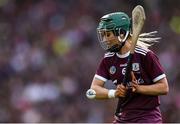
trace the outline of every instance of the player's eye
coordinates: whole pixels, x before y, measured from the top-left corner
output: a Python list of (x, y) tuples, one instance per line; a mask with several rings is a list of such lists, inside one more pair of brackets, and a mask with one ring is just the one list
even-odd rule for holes
[(109, 35), (111, 34), (107, 33), (107, 37), (111, 36)]
[(107, 37), (111, 36), (111, 34), (112, 33), (108, 32), (106, 34)]

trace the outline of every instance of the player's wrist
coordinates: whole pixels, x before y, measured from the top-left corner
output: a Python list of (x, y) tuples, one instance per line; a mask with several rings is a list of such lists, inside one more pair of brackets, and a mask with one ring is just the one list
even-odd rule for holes
[(138, 85), (138, 87), (136, 89), (136, 93), (143, 93), (144, 92), (143, 89), (144, 91), (144, 86), (142, 85)]
[(116, 97), (116, 90), (112, 89), (111, 88), (108, 92), (108, 98), (111, 98), (109, 99), (114, 98)]

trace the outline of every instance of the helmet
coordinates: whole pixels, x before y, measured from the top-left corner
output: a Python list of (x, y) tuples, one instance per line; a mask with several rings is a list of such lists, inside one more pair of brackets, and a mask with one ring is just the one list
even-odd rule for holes
[[(131, 27), (131, 21), (127, 14), (126, 14), (123, 12), (114, 12), (116, 13), (111, 13), (103, 16), (100, 20), (100, 22), (97, 28), (97, 33), (99, 41), (103, 49), (104, 49), (111, 52), (119, 52), (119, 51), (125, 43), (125, 42), (128, 37), (130, 33)], [(107, 32), (113, 32), (114, 36), (117, 37), (119, 42), (114, 44), (110, 44), (107, 37)], [(123, 34), (123, 38), (121, 35), (119, 34)]]

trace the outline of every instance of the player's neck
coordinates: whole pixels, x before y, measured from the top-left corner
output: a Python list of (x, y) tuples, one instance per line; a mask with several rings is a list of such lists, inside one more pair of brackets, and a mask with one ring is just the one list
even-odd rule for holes
[(132, 45), (128, 42), (130, 41), (126, 41), (125, 45), (122, 47), (119, 53), (120, 54), (125, 54), (130, 51), (130, 46)]

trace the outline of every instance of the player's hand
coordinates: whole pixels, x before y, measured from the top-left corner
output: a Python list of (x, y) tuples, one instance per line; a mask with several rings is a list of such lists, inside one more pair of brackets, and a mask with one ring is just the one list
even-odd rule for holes
[(121, 84), (117, 86), (115, 94), (116, 97), (125, 97), (126, 96), (127, 88), (128, 87), (126, 87), (122, 84)]
[(132, 91), (133, 92), (137, 92), (139, 88), (139, 85), (135, 76), (133, 72), (131, 72), (132, 84), (131, 83)]

